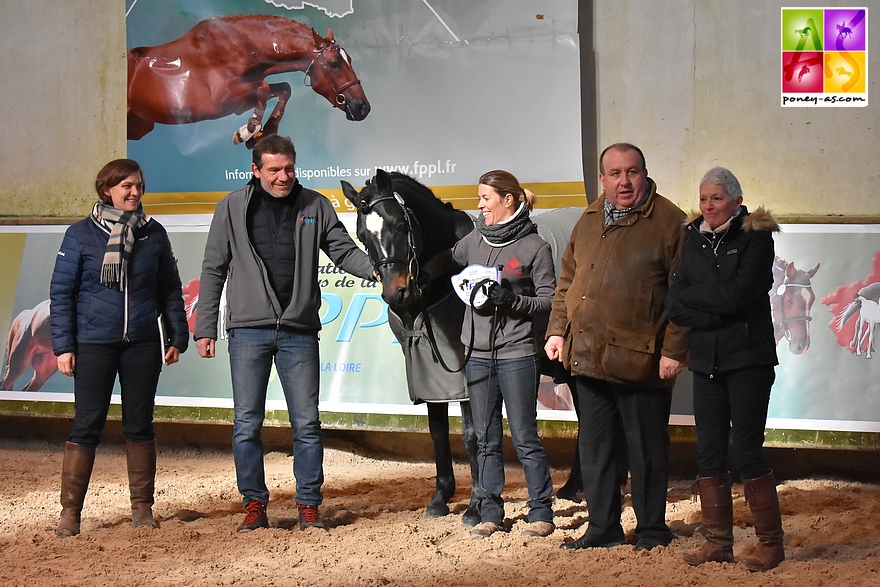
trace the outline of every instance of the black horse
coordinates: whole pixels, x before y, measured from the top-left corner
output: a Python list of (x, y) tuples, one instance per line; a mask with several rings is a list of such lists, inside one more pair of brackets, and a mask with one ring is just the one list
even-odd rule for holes
[(404, 352), (410, 398), (416, 403), (427, 402), (429, 427), (434, 448), (436, 468), (436, 489), (427, 507), (426, 514), (434, 518), (450, 513), (448, 503), (456, 492), (449, 435), (448, 405), (450, 401), (460, 401), (462, 417), (462, 437), (470, 460), (472, 483), (470, 503), (463, 516), (464, 526), (474, 526), (480, 522), (479, 503), (475, 490), (478, 484), (477, 445), (463, 371), (464, 349), (459, 337), (465, 308), (453, 291), (448, 275), (436, 276), (431, 284), (419, 284), (419, 266), (449, 248), (474, 229), (474, 222), (468, 214), (442, 202), (425, 186), (408, 176), (378, 169), (374, 178), (358, 193), (347, 181), (341, 181), (344, 196), (358, 209), (357, 235), (369, 254), (382, 285), (382, 297), (389, 306), (389, 323)]

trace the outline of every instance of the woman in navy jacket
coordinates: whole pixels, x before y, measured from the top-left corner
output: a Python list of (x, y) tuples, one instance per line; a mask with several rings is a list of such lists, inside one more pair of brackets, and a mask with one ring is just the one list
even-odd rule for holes
[(695, 486), (700, 495), (703, 520), (700, 531), (707, 539), (700, 549), (683, 554), (684, 561), (694, 566), (707, 562), (733, 562), (733, 515), (730, 474), (727, 469), (728, 442), (732, 434), (734, 458), (745, 485), (745, 494), (753, 515), (759, 545), (753, 553), (740, 561), (751, 571), (765, 571), (778, 565), (784, 559), (782, 526), (775, 479), (762, 450), (771, 387), (774, 381), (777, 359), (769, 296), (773, 281), (774, 244), (772, 234), (780, 229), (774, 218), (761, 208), (750, 214), (743, 204), (742, 190), (736, 177), (728, 170), (717, 166), (705, 174), (700, 185), (700, 216), (686, 224), (685, 244), (665, 303), (670, 321), (691, 328), (689, 369), (694, 372), (693, 395), (697, 443), (698, 478)]
[(62, 513), (56, 535), (60, 538), (79, 534), (81, 512), (95, 457), (106, 419), (117, 373), (121, 387), (123, 435), (126, 439), (126, 452), (132, 511), (131, 526), (157, 526), (151, 510), (154, 501), (156, 446), (152, 420), (157, 386), (162, 364), (175, 364), (188, 345), (188, 329), (177, 266), (165, 228), (145, 214), (141, 203), (145, 187), (141, 166), (131, 159), (119, 159), (106, 164), (96, 178), (97, 201), (90, 216), (68, 227), (58, 252), (50, 289), (51, 334), (59, 371), (74, 378), (75, 411), (73, 425), (64, 453), (61, 495)]

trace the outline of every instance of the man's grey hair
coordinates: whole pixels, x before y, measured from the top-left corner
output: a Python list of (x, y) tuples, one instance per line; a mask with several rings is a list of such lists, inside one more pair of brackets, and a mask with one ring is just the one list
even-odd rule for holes
[(722, 186), (724, 190), (731, 199), (735, 199), (742, 196), (743, 192), (739, 182), (735, 175), (727, 169), (719, 166), (716, 166), (708, 171), (703, 177), (699, 185), (701, 186), (707, 182), (711, 182)]

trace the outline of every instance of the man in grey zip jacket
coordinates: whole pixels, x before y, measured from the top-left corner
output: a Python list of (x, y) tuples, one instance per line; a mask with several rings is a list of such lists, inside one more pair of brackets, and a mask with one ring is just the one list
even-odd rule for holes
[(270, 496), (265, 481), (261, 435), (269, 377), (274, 361), (286, 400), (294, 438), (294, 472), (301, 529), (324, 526), (317, 509), (322, 500), (323, 468), (323, 438), (318, 409), (320, 373), (318, 346), (320, 291), (318, 280), (319, 249), (323, 251), (338, 267), (359, 277), (372, 280), (372, 266), (367, 255), (356, 246), (328, 200), (319, 193), (303, 188), (295, 179), (295, 148), (288, 137), (271, 135), (258, 142), (253, 151), (253, 178), (246, 187), (231, 193), (218, 203), (209, 231), (201, 273), (195, 336), (199, 356), (214, 358), (221, 293), (226, 283), (226, 328), (228, 332), (234, 407), (233, 451), (238, 487), (248, 514), (238, 532), (268, 527), (266, 508)]

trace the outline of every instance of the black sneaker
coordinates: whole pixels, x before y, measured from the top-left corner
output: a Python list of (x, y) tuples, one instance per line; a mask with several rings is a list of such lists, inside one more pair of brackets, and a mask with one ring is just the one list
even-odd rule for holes
[(299, 525), (301, 530), (305, 530), (309, 528), (318, 528), (325, 529), (326, 527), (320, 515), (319, 515), (317, 507), (298, 503), (297, 505), (299, 512)]
[(265, 506), (259, 501), (255, 500), (248, 503), (246, 507), (247, 513), (243, 523), (237, 527), (237, 532), (250, 531), (262, 528), (268, 528), (269, 525)]

